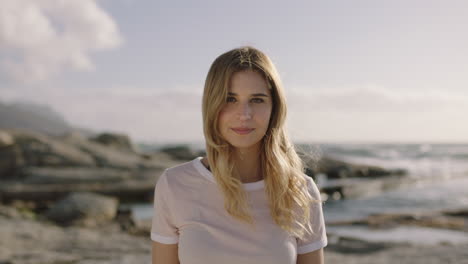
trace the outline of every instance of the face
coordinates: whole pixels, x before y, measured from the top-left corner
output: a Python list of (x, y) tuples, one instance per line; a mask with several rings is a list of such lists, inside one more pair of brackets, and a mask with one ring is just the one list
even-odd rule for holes
[(271, 93), (263, 76), (257, 72), (248, 70), (234, 73), (231, 78), (228, 96), (224, 105), (219, 115), (218, 124), (222, 137), (237, 149), (247, 149), (258, 148), (266, 132), (268, 127), (272, 109), (272, 102)]

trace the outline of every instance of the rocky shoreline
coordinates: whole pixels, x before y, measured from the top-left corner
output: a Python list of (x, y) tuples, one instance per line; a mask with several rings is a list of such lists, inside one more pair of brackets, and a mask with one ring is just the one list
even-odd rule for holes
[[(78, 133), (72, 133), (60, 136), (50, 136), (22, 130), (0, 130), (0, 264), (61, 263), (89, 264), (94, 263), (150, 263), (150, 252), (151, 242), (149, 236), (150, 223), (134, 218), (131, 210), (121, 205), (128, 202), (148, 203), (152, 201), (154, 186), (160, 174), (166, 168), (202, 155), (185, 146), (169, 147), (156, 152), (140, 152), (127, 136), (107, 133), (88, 138)], [(397, 243), (372, 242), (344, 236), (340, 237), (330, 233), (330, 241), (326, 251), (326, 263), (468, 263), (468, 245), (444, 243), (436, 246), (427, 246)], [(351, 164), (325, 157), (310, 159), (310, 155), (302, 154), (307, 167), (307, 174), (317, 180), (326, 176), (328, 184), (321, 186), (321, 191), (327, 196), (338, 199), (360, 195), (363, 183), (371, 184), (374, 189), (382, 191), (406, 182), (405, 172), (401, 170), (389, 170), (367, 165)], [(426, 215), (375, 215), (358, 221), (326, 223), (331, 226), (364, 226), (380, 229), (391, 227), (412, 225), (455, 230), (467, 233), (468, 210), (462, 208), (457, 212), (436, 212)]]
[[(48, 202), (57, 200), (74, 191), (85, 191), (114, 196), (122, 202), (129, 201), (150, 201), (154, 187), (155, 182), (164, 169), (205, 154), (193, 150), (186, 146), (167, 147), (158, 151), (140, 152), (127, 135), (105, 133), (88, 138), (78, 132), (74, 132), (60, 136), (52, 136), (24, 130), (0, 129), (0, 202), (4, 203), (15, 200), (31, 200), (37, 202)], [(306, 165), (306, 173), (313, 178), (326, 177), (330, 184), (321, 187), (323, 192), (332, 196), (337, 193), (341, 197), (351, 197), (359, 195), (360, 190), (355, 187), (363, 184), (352, 184), (358, 179), (383, 185), (391, 185), (395, 182), (401, 182), (405, 175), (405, 170), (390, 170), (368, 165), (352, 164), (326, 157), (321, 157), (304, 153), (300, 153)]]
[[(24, 208), (0, 206), (0, 264), (30, 264), (34, 263), (55, 264), (107, 264), (150, 263), (151, 245), (148, 229), (136, 227), (134, 223), (124, 213), (117, 216), (114, 220), (95, 227), (86, 227), (74, 225), (68, 226), (58, 225)], [(329, 235), (329, 244), (325, 249), (326, 263), (372, 263), (377, 264), (402, 263), (455, 263), (459, 264), (468, 263), (468, 244), (453, 245), (445, 243), (433, 246), (415, 245), (403, 243), (393, 243), (371, 242), (351, 238)]]

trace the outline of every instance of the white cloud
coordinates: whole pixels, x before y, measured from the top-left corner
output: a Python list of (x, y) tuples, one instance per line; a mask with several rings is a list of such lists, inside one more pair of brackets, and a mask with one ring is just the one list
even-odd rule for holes
[(94, 51), (115, 48), (123, 42), (116, 24), (110, 16), (96, 4), (96, 0), (2, 0), (0, 11), (0, 57), (2, 70), (11, 78), (17, 81), (29, 82), (43, 80), (57, 74), (66, 67), (76, 70), (92, 70), (94, 67), (89, 54)]

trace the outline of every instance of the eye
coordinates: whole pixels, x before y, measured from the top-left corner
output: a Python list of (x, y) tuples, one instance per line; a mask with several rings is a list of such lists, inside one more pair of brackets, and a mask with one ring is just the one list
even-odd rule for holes
[(230, 103), (231, 102), (235, 102), (236, 100), (236, 98), (231, 96), (226, 98), (226, 102)]
[(251, 99), (252, 102), (257, 103), (263, 103), (264, 101), (264, 99), (260, 98), (255, 98)]

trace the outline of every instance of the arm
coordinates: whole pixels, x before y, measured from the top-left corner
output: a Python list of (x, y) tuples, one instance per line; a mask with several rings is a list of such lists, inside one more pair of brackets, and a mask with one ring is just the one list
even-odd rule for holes
[(304, 254), (298, 254), (297, 257), (297, 264), (324, 264), (323, 248)]
[(157, 242), (153, 241), (152, 244), (152, 264), (179, 264), (178, 253), (178, 244), (164, 244)]

